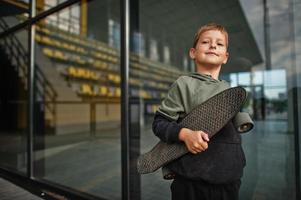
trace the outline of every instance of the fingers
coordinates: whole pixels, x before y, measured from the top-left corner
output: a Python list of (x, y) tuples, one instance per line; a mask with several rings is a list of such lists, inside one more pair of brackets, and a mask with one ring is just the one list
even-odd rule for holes
[(204, 150), (208, 148), (208, 144), (209, 140), (208, 134), (204, 133), (206, 132), (200, 131), (198, 131), (196, 132), (198, 136), (197, 138), (197, 142), (203, 149)]
[(195, 144), (194, 142), (192, 148), (197, 151), (203, 151), (207, 149), (208, 147), (208, 143), (204, 141), (203, 141), (199, 143), (195, 142)]
[(194, 154), (200, 153), (202, 150), (203, 149), (199, 149), (199, 145), (195, 142), (190, 143), (186, 144), (187, 149), (188, 147), (189, 152), (193, 153)]
[(202, 142), (198, 143), (200, 142), (194, 142), (190, 145), (188, 149), (190, 152), (195, 154), (200, 153), (204, 151), (208, 148), (208, 143), (203, 141)]
[(205, 140), (207, 142), (209, 142), (209, 138), (208, 134), (202, 131), (200, 131), (201, 133), (201, 135), (204, 141)]
[(189, 150), (189, 152), (193, 154), (197, 154), (201, 152), (199, 152), (194, 150)]
[(194, 154), (197, 154), (202, 152), (206, 150), (204, 149), (195, 148), (191, 148), (187, 150), (190, 150), (188, 151)]
[(202, 131), (193, 131), (189, 134), (187, 134), (184, 140), (185, 143), (187, 148), (189, 151), (190, 152), (194, 154), (200, 153), (204, 151), (208, 148), (208, 144), (209, 140), (208, 134)]
[(189, 151), (190, 152), (194, 154), (201, 153), (203, 150), (195, 147), (193, 146), (188, 149)]

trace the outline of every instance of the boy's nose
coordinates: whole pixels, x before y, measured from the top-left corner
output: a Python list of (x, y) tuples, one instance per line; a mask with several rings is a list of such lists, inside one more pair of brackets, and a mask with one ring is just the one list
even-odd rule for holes
[(211, 42), (210, 48), (214, 48), (215, 49), (216, 48), (216, 44), (212, 43)]

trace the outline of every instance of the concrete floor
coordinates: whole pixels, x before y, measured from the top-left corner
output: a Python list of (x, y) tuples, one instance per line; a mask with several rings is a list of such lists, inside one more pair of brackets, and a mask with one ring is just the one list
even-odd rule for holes
[(41, 198), (40, 198), (17, 186), (4, 179), (0, 178), (0, 200), (41, 200)]
[[(54, 136), (45, 137), (46, 151), (37, 151), (35, 155), (36, 160), (43, 160), (45, 170), (41, 175), (44, 179), (104, 198), (113, 200), (121, 199), (121, 157), (120, 138), (119, 129), (112, 132), (99, 132), (95, 136), (81, 141), (68, 144), (74, 136), (71, 133), (68, 137)], [(287, 121), (265, 121), (263, 122), (256, 122), (255, 129), (251, 132), (243, 135), (243, 147), (245, 151), (247, 162), (242, 183), (240, 196), (242, 200), (294, 200), (295, 189), (294, 188), (294, 154), (293, 135), (287, 132)], [(161, 178), (161, 171), (159, 170), (155, 173), (141, 176), (141, 186), (137, 191), (141, 190), (141, 200), (163, 200), (170, 199), (170, 181), (166, 181)], [(140, 148), (136, 147), (136, 151), (145, 152), (151, 148), (158, 141), (151, 131), (150, 124), (146, 123), (142, 128), (140, 140)], [(55, 141), (61, 140), (60, 145), (54, 145)], [(61, 141), (66, 139), (66, 143)]]

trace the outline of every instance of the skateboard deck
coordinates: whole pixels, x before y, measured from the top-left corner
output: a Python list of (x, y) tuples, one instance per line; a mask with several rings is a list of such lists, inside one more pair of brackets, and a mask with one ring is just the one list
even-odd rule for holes
[[(201, 130), (207, 133), (210, 139), (213, 136), (227, 124), (239, 111), (246, 99), (246, 92), (244, 88), (240, 87), (234, 87), (225, 90), (215, 95), (204, 102), (197, 106), (187, 115), (183, 119), (179, 124), (183, 127), (185, 127), (195, 131), (197, 130)], [(168, 144), (164, 142), (160, 141), (148, 152), (144, 154), (140, 155), (137, 161), (137, 167), (138, 173), (142, 174), (151, 173), (164, 166), (170, 162), (184, 155), (189, 152), (184, 143), (178, 143)]]

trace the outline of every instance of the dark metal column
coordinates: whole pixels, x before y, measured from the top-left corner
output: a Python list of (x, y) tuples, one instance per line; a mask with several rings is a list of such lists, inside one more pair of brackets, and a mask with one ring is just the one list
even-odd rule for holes
[(137, 160), (140, 154), (140, 146), (141, 124), (141, 120), (143, 117), (142, 113), (143, 111), (143, 102), (141, 98), (137, 97), (131, 97), (129, 102), (130, 106), (130, 110), (129, 111), (130, 115), (130, 119), (129, 134), (130, 138), (129, 142), (130, 146), (130, 153), (129, 158), (130, 166), (129, 171), (130, 195), (129, 195), (131, 200), (140, 200), (141, 198), (141, 177), (139, 173), (138, 175), (137, 168)]
[(267, 0), (263, 0), (264, 8), (264, 33), (265, 51), (265, 55), (266, 61), (265, 59), (266, 69), (269, 70), (271, 69), (271, 58), (270, 41), (270, 27), (269, 14), (269, 10), (267, 4)]
[(96, 103), (92, 101), (90, 104), (90, 136), (96, 136)]
[(301, 199), (300, 189), (300, 132), (299, 121), (300, 117), (299, 114), (300, 112), (298, 98), (298, 93), (300, 90), (298, 84), (298, 73), (296, 61), (295, 33), (294, 14), (294, 0), (290, 0), (289, 3), (289, 26), (291, 54), (291, 60), (292, 66), (291, 64), (292, 78), (292, 91), (293, 109), (293, 113), (292, 111), (293, 116), (294, 136), (295, 161), (295, 173), (296, 195), (296, 199)]
[[(143, 100), (139, 97), (134, 97), (130, 95), (129, 96), (129, 154), (129, 195), (129, 199), (134, 200), (141, 200), (141, 177), (139, 173), (138, 175), (137, 168), (137, 160), (140, 154), (140, 144), (141, 126), (141, 122), (143, 118), (142, 111), (143, 113)], [(129, 39), (130, 44), (129, 48), (131, 52), (135, 51), (135, 45), (141, 46), (140, 41), (135, 41), (134, 34), (140, 32), (139, 13), (139, 0), (131, 0), (129, 3), (130, 16), (129, 19), (130, 32)], [(130, 85), (129, 88), (130, 90)]]
[(129, 46), (130, 34), (129, 29), (130, 31), (129, 22), (130, 13), (129, 6), (129, 0), (120, 0), (121, 12), (121, 20), (120, 18), (121, 26), (121, 58), (120, 62), (121, 72), (121, 127), (121, 147), (122, 153), (121, 151), (122, 169), (122, 200), (130, 200), (130, 192), (129, 169), (130, 169), (129, 162), (129, 94)]
[[(33, 178), (33, 147), (34, 121), (34, 100), (35, 102), (34, 95), (34, 86), (35, 88), (34, 79), (35, 66), (34, 64), (35, 60), (34, 53), (35, 46), (34, 43), (35, 27), (30, 25), (29, 30), (29, 34), (28, 41), (29, 51), (28, 68), (28, 72), (27, 76), (29, 92), (28, 99), (28, 131), (27, 158), (27, 174), (29, 178)], [(35, 17), (36, 13), (36, 0), (31, 0), (30, 3), (30, 18), (31, 18)]]

